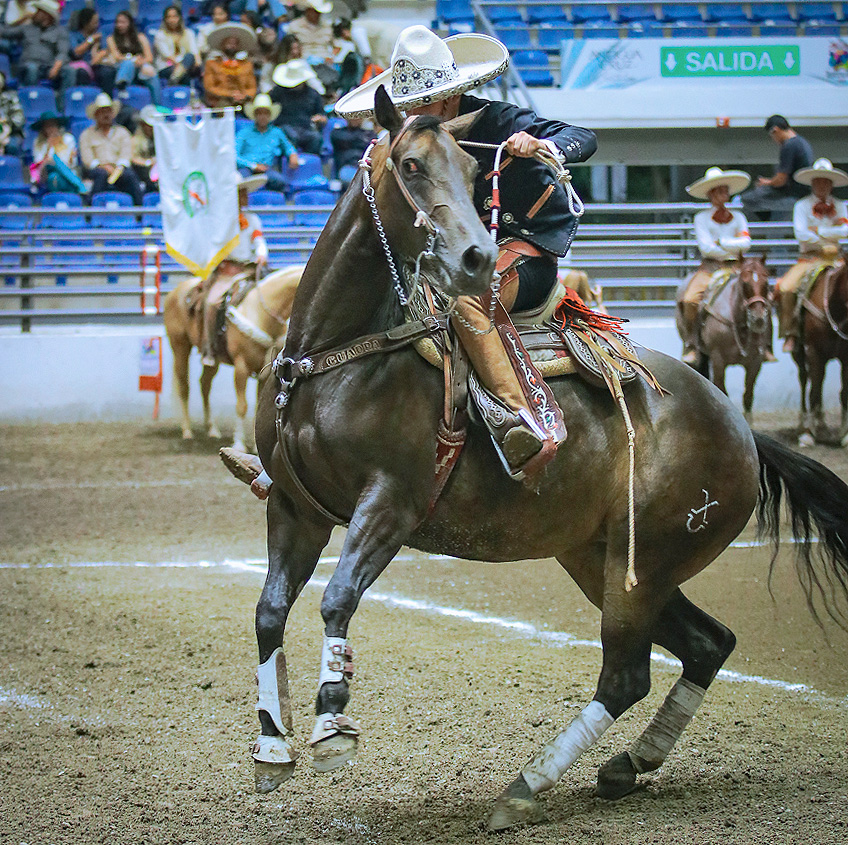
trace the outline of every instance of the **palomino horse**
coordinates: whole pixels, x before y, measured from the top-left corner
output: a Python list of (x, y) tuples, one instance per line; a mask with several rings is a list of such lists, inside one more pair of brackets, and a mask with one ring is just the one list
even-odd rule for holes
[[(218, 439), (221, 435), (210, 414), (209, 399), (211, 385), (220, 363), (233, 363), (234, 381), (237, 400), (234, 446), (245, 449), (245, 419), (247, 412), (246, 388), (249, 377), (259, 372), (268, 359), (270, 348), (281, 346), (303, 266), (292, 266), (270, 274), (249, 292), (233, 313), (228, 314), (226, 337), (227, 360), (220, 361), (213, 367), (203, 367), (200, 382), (203, 403), (204, 427), (209, 437)], [(183, 439), (193, 438), (188, 406), (189, 392), (188, 365), (191, 349), (200, 343), (200, 316), (190, 314), (186, 297), (197, 281), (193, 276), (183, 281), (166, 296), (164, 307), (164, 324), (174, 357), (174, 375), (182, 410), (181, 424)]]
[[(815, 440), (823, 436), (825, 426), (822, 396), (826, 365), (832, 359), (837, 359), (841, 366), (841, 419), (839, 437), (842, 447), (848, 447), (848, 264), (843, 257), (842, 262), (835, 267), (824, 270), (801, 303), (800, 333), (793, 356), (798, 367), (801, 396), (801, 410), (799, 446), (806, 447), (814, 445)], [(807, 392), (809, 380), (809, 410)]]
[[(635, 586), (625, 584), (630, 544), (629, 454), (627, 429), (612, 395), (571, 375), (551, 380), (570, 432), (541, 481), (537, 493), (507, 477), (484, 429), (471, 425), (463, 452), (433, 510), (430, 506), (444, 389), (444, 375), (399, 341), (410, 334), (401, 305), (403, 268), (420, 263), (445, 293), (479, 295), (489, 287), (496, 252), (470, 201), (476, 162), (453, 141), (471, 131), (474, 114), (441, 123), (425, 116), (403, 121), (381, 86), (376, 95), (376, 119), (388, 130), (339, 203), (316, 244), (297, 292), (284, 351), (260, 391), (255, 430), (260, 459), (274, 481), (267, 507), (268, 574), (256, 609), (260, 735), (253, 748), (258, 792), (271, 791), (293, 773), (296, 761), (283, 641), (289, 611), (313, 572), (336, 522), (349, 524), (344, 545), (320, 606), (325, 627), (312, 744), (314, 767), (327, 772), (353, 757), (361, 728), (346, 714), (353, 666), (347, 628), (362, 597), (404, 545), (467, 559), (498, 561), (555, 557), (602, 612), (603, 665), (593, 702), (517, 776), (498, 800), (489, 824), (495, 830), (541, 817), (534, 794), (549, 788), (609, 725), (649, 691), (652, 642), (680, 657), (684, 673), (637, 744), (605, 764), (599, 772), (599, 794), (612, 799), (633, 790), (638, 773), (659, 767), (734, 645), (734, 634), (685, 598), (679, 586), (714, 560), (743, 529), (756, 506), (766, 533), (777, 541), (781, 495), (785, 487), (799, 528), (796, 547), (807, 584), (844, 585), (848, 566), (848, 488), (832, 472), (751, 430), (726, 396), (688, 366), (648, 350), (642, 358), (671, 395), (662, 395), (638, 379), (627, 386), (627, 404), (635, 433)], [(395, 345), (392, 354), (365, 353)], [(820, 543), (810, 542), (813, 523)]]
[[(738, 272), (726, 281), (714, 297), (708, 288), (700, 313), (700, 347), (704, 367), (698, 371), (710, 376), (713, 383), (726, 394), (725, 373), (727, 366), (741, 364), (745, 371), (745, 385), (743, 397), (743, 409), (747, 421), (751, 423), (754, 386), (763, 362), (765, 350), (770, 348), (772, 333), (772, 311), (767, 270), (762, 256), (752, 255), (744, 258)], [(678, 309), (678, 323), (681, 318)]]

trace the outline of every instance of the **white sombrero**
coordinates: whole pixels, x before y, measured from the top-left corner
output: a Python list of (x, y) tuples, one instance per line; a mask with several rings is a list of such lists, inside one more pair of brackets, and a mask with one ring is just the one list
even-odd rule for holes
[(52, 16), (55, 21), (58, 21), (61, 13), (60, 4), (54, 0), (35, 0), (29, 4), (29, 5), (33, 11), (42, 11)]
[(115, 101), (106, 92), (100, 92), (90, 104), (86, 108), (86, 114), (91, 120), (95, 119), (96, 112), (102, 108), (111, 108), (114, 117), (120, 112), (121, 104)]
[(730, 195), (735, 195), (747, 188), (751, 181), (751, 177), (743, 171), (733, 170), (724, 171), (719, 167), (710, 167), (702, 178), (686, 187), (686, 191), (693, 197), (700, 199), (707, 199), (709, 191), (716, 187), (723, 185), (727, 187)]
[(272, 75), (272, 79), (275, 84), (287, 88), (293, 88), (305, 82), (310, 82), (318, 78), (309, 63), (304, 59), (292, 59), (287, 62), (281, 64), (276, 67)]
[(395, 105), (403, 111), (438, 101), (471, 90), (500, 75), (508, 66), (509, 54), (505, 46), (495, 38), (479, 34), (461, 34), (442, 39), (426, 27), (415, 25), (405, 29), (400, 33), (392, 55), (391, 67), (342, 97), (335, 105), (335, 112), (344, 117), (369, 117), (373, 115), (375, 94), (378, 87), (383, 84)]
[(818, 158), (811, 167), (799, 170), (794, 175), (795, 181), (805, 185), (811, 185), (814, 178), (825, 178), (832, 182), (833, 187), (842, 187), (848, 184), (848, 173), (840, 169), (834, 167), (831, 161), (825, 158)]
[(237, 190), (244, 190), (250, 193), (259, 189), (265, 185), (267, 181), (267, 176), (260, 174), (254, 174), (245, 176), (239, 174), (237, 182)]
[(220, 51), (225, 40), (233, 35), (239, 39), (239, 50), (255, 54), (258, 50), (258, 43), (255, 31), (245, 24), (232, 22), (220, 24), (210, 31), (207, 37), (207, 42), (211, 50)]
[(333, 8), (333, 3), (329, 0), (305, 0), (302, 3), (298, 4), (302, 9), (306, 9), (310, 8), (313, 9), (321, 14), (329, 14)]
[(243, 111), (246, 117), (252, 120), (257, 109), (266, 109), (270, 111), (270, 119), (272, 123), (279, 116), (281, 109), (280, 105), (272, 102), (269, 95), (265, 93), (258, 93), (253, 101), (244, 106)]

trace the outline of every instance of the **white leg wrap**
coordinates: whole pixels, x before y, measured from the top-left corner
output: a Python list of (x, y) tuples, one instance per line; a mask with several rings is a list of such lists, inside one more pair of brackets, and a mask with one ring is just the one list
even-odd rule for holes
[(257, 711), (261, 710), (268, 713), (281, 734), (289, 736), (292, 732), (292, 725), (285, 656), (282, 648), (278, 647), (264, 663), (259, 666), (257, 672), (258, 694)]
[(639, 738), (634, 742), (629, 751), (633, 765), (640, 773), (646, 769), (640, 764), (643, 760), (651, 764), (647, 771), (652, 771), (661, 765), (702, 702), (707, 690), (681, 677), (675, 684), (651, 721)]
[(251, 750), (252, 756), (255, 761), (273, 764), (295, 763), (298, 755), (285, 736), (275, 736), (259, 735)]
[(531, 791), (535, 794), (552, 788), (564, 773), (613, 723), (614, 719), (600, 702), (592, 701), (571, 723), (566, 730), (544, 746), (536, 757), (522, 770), (522, 774)]
[(345, 638), (329, 637), (324, 635), (319, 680), (319, 689), (326, 682), (338, 682), (349, 679), (353, 676), (352, 651)]
[(361, 729), (359, 724), (343, 714), (324, 713), (317, 716), (310, 742), (313, 746), (321, 741), (337, 734), (346, 734), (356, 737), (360, 734)]

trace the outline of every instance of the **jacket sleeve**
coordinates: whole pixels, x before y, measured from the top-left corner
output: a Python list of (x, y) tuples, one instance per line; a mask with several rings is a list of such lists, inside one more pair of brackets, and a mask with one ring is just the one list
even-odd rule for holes
[(235, 134), (236, 162), (238, 168), (245, 167), (252, 168), (255, 163), (247, 159), (246, 155), (247, 151), (247, 147), (245, 129)]
[(795, 204), (793, 212), (793, 227), (796, 240), (802, 244), (813, 245), (821, 243), (821, 239), (819, 235), (811, 230), (808, 223), (806, 209), (806, 204), (802, 199)]
[(79, 142), (80, 158), (85, 169), (93, 169), (98, 163), (94, 155), (94, 151), (90, 139), (90, 133), (85, 129), (80, 136)]
[(710, 213), (699, 212), (694, 219), (694, 227), (698, 248), (703, 258), (714, 258), (721, 259), (726, 255), (726, 250), (713, 239), (712, 235), (709, 231), (707, 221)]
[(203, 83), (206, 93), (214, 97), (221, 97), (228, 96), (229, 92), (223, 82), (223, 78), (219, 70), (219, 64), (218, 60), (212, 59), (207, 59), (204, 69)]
[(749, 251), (751, 246), (751, 238), (748, 229), (748, 224), (746, 218), (739, 212), (734, 212), (735, 231), (733, 237), (723, 237), (719, 238), (720, 245), (728, 252), (743, 254)]
[(837, 217), (833, 225), (824, 225), (819, 227), (819, 234), (825, 238), (832, 240), (842, 240), (848, 238), (848, 203), (842, 200), (833, 199), (837, 214)]
[(119, 148), (118, 159), (116, 164), (125, 167), (129, 167), (132, 157), (132, 137), (127, 129), (121, 126), (118, 129), (123, 130), (119, 134)]

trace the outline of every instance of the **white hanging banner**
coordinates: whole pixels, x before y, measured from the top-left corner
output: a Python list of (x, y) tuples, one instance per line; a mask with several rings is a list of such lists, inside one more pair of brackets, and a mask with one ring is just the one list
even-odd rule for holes
[(157, 156), (162, 221), (167, 252), (195, 275), (205, 279), (218, 263), (229, 254), (238, 242), (239, 232), (234, 120), (234, 110), (229, 108), (220, 113), (202, 112), (187, 113), (154, 120), (154, 139)]

